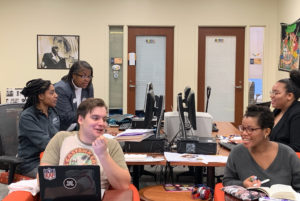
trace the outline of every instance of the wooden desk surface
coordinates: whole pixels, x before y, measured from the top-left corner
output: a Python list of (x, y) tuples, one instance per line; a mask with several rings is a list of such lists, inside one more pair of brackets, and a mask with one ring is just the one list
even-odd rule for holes
[(149, 186), (142, 189), (139, 192), (141, 200), (148, 201), (166, 201), (164, 200), (173, 201), (195, 201), (191, 196), (191, 192), (171, 192), (165, 191), (164, 187), (161, 185), (158, 185), (154, 186)]
[(147, 154), (147, 156), (152, 156), (154, 158), (162, 158), (165, 160), (158, 161), (148, 161), (150, 162), (146, 161), (126, 161), (126, 164), (129, 165), (164, 165), (164, 167), (167, 163), (166, 159), (165, 159), (164, 154), (158, 153), (126, 153), (129, 154)]
[(240, 131), (229, 122), (216, 122), (217, 126), (219, 130), (218, 132), (213, 132), (212, 135), (214, 136), (218, 135), (219, 136), (223, 135), (224, 136), (229, 136), (234, 134), (238, 134), (239, 136), (240, 132)]
[[(232, 123), (228, 122), (216, 122), (217, 126), (219, 130), (218, 132), (213, 132), (212, 134), (215, 138), (218, 134), (218, 136), (224, 136), (228, 137), (228, 136), (237, 134), (238, 136), (240, 133), (240, 131), (235, 127), (234, 127)], [(230, 151), (222, 147), (218, 144), (217, 145), (217, 155), (221, 155), (228, 156), (230, 152)]]

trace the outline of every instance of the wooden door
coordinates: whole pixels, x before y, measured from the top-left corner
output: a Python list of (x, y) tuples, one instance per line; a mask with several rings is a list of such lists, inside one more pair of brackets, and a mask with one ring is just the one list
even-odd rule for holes
[[(128, 27), (128, 53), (132, 53), (139, 54), (139, 52), (136, 52), (136, 41), (138, 36), (164, 36), (166, 41), (166, 46), (165, 53), (166, 57), (165, 62), (165, 87), (165, 111), (172, 111), (173, 95), (173, 74), (174, 40), (174, 31), (173, 27)], [(136, 108), (136, 68), (136, 62), (132, 65), (128, 64), (128, 71), (127, 94), (127, 113), (135, 114)]]
[[(233, 118), (232, 122), (236, 125), (241, 124), (243, 113), (243, 102), (244, 80), (244, 57), (245, 27), (199, 27), (198, 62), (198, 94), (197, 98), (198, 102), (197, 105), (198, 111), (205, 111), (206, 103), (206, 87), (207, 89), (206, 80), (208, 78), (206, 75), (206, 71), (211, 70), (211, 66), (207, 61), (210, 53), (207, 52), (208, 46), (207, 42), (210, 37), (215, 37), (212, 41), (216, 43), (220, 43), (220, 46), (227, 41), (228, 37), (234, 40), (233, 50), (231, 50), (235, 53), (231, 56), (233, 58), (227, 58), (233, 60), (233, 83), (232, 90), (233, 94), (227, 94), (221, 97), (217, 97), (218, 94), (214, 94), (215, 89), (213, 87), (212, 90), (210, 100), (214, 98), (222, 101), (232, 97), (232, 103), (233, 107), (232, 111)], [(214, 66), (216, 73), (219, 67), (220, 73), (215, 74), (215, 78), (220, 82), (218, 89), (226, 89), (221, 83), (226, 84), (226, 76), (221, 72), (224, 72), (224, 67), (222, 62), (219, 66)], [(224, 54), (228, 52), (224, 52), (222, 53), (216, 53), (213, 56), (216, 60)], [(228, 108), (222, 108), (218, 111), (214, 111), (216, 115), (223, 112)], [(208, 108), (208, 112), (214, 110), (209, 104)], [(227, 121), (220, 119), (215, 119), (218, 121)], [(223, 103), (219, 103), (220, 105)]]

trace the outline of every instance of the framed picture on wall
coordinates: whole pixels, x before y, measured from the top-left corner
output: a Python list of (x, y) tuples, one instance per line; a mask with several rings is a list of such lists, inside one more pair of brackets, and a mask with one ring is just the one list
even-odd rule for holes
[(69, 69), (73, 63), (79, 60), (79, 35), (37, 35), (37, 69)]
[(300, 36), (300, 19), (297, 20), (297, 21), (291, 24), (289, 24), (281, 23), (281, 42), (280, 53), (279, 70), (286, 71), (290, 71), (294, 69), (299, 69), (300, 57), (299, 58), (300, 50), (299, 42)]

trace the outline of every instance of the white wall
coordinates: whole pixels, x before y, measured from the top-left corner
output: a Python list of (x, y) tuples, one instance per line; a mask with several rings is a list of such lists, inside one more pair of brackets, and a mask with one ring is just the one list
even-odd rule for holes
[[(68, 71), (64, 70), (37, 70), (37, 48), (36, 39), (38, 34), (80, 35), (80, 58), (89, 62), (95, 69), (94, 78), (95, 96), (104, 98), (108, 102), (108, 85), (109, 81), (108, 70), (108, 25), (124, 25), (125, 31), (129, 25), (152, 26), (174, 26), (175, 30), (174, 67), (174, 95), (183, 90), (183, 86), (189, 85), (196, 90), (197, 84), (198, 26), (246, 26), (245, 72), (248, 72), (248, 36), (249, 26), (266, 26), (265, 45), (265, 67), (267, 72), (264, 77), (267, 83), (274, 82), (279, 76), (277, 71), (279, 47), (279, 23), (281, 19), (291, 23), (296, 19), (297, 11), (296, 6), (290, 5), (285, 5), (285, 2), (293, 2), (299, 8), (299, 3), (295, 0), (212, 0), (208, 1), (202, 0), (107, 0), (0, 0), (0, 59), (1, 63), (0, 70), (0, 89), (3, 104), (5, 100), (5, 92), (7, 87), (23, 87), (28, 80), (40, 77), (44, 79), (50, 79), (54, 84)], [(282, 19), (291, 8), (294, 14), (287, 19)], [(127, 38), (125, 38), (124, 53), (127, 49)], [(246, 74), (244, 83), (248, 84)], [(123, 83), (127, 83), (126, 77)]]

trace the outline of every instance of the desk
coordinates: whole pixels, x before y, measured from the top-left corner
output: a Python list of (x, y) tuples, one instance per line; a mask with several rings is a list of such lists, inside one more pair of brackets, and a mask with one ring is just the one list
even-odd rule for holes
[[(145, 161), (127, 161), (126, 164), (129, 165), (133, 165), (133, 184), (137, 187), (135, 188), (139, 189), (139, 179), (141, 171), (141, 166), (148, 165), (161, 165), (166, 166), (167, 163), (165, 159), (161, 161), (153, 161), (149, 162)], [(132, 154), (147, 154), (147, 156), (152, 156), (153, 158), (160, 157), (160, 158), (163, 157), (164, 159), (164, 155), (163, 154), (155, 153), (129, 153)]]
[[(214, 188), (215, 180), (215, 171), (214, 167), (221, 167), (226, 165), (226, 163), (211, 163), (207, 164), (199, 162), (195, 163), (195, 162), (191, 163), (187, 162), (171, 162), (168, 164), (172, 165), (176, 165), (195, 166), (200, 168), (197, 168), (195, 177), (196, 179), (196, 183), (202, 183), (202, 181), (200, 180), (202, 172), (201, 167), (208, 167), (207, 170), (207, 185), (212, 188)], [(228, 136), (234, 134), (240, 134), (240, 131), (236, 128), (229, 122), (216, 122), (217, 126), (219, 130), (218, 132), (214, 132), (212, 133), (212, 137), (216, 137), (216, 135), (223, 136)], [(166, 161), (160, 161), (158, 162), (126, 162), (128, 166), (129, 165), (133, 165), (134, 167), (134, 171), (133, 182), (134, 184), (138, 189), (139, 185), (139, 166), (142, 165), (167, 165)], [(225, 156), (226, 156), (230, 155), (228, 150), (221, 147), (217, 143), (217, 154)], [(117, 128), (108, 128), (108, 133), (115, 134), (119, 132)]]
[[(215, 167), (219, 167), (226, 166), (226, 163), (218, 163), (212, 162), (207, 164), (200, 162), (169, 162), (169, 165), (174, 166), (182, 165), (189, 166), (195, 166), (196, 168), (195, 183), (199, 184), (202, 183), (202, 168), (200, 167), (207, 167), (207, 185), (213, 189), (215, 184)], [(213, 132), (211, 136), (216, 137), (216, 135), (223, 136), (228, 136), (234, 134), (238, 134), (241, 132), (236, 128), (229, 122), (216, 122), (219, 132)], [(221, 147), (217, 143), (217, 154), (225, 156), (229, 156), (229, 152), (228, 150)]]
[(173, 201), (195, 201), (191, 196), (191, 192), (171, 192), (165, 191), (164, 187), (161, 185), (158, 185), (154, 186), (149, 186), (142, 189), (139, 192), (141, 200), (148, 201), (166, 201), (164, 200)]

